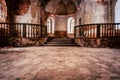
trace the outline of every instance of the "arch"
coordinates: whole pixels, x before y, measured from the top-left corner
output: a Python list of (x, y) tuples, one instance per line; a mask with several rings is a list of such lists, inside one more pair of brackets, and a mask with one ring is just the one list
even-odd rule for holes
[(7, 14), (7, 8), (6, 1), (5, 0), (1, 0), (0, 3), (0, 22), (6, 22)]
[(56, 10), (55, 14), (60, 15), (66, 15), (67, 14), (66, 10), (66, 6), (63, 1), (62, 1), (58, 3), (58, 8)]
[(75, 20), (73, 17), (69, 17), (67, 21), (67, 32), (68, 34), (73, 33), (74, 33)]
[(54, 19), (51, 17), (50, 16), (47, 20), (47, 33), (54, 33)]
[(66, 8), (67, 12), (67, 14), (71, 14), (76, 13), (77, 9), (76, 6), (72, 0), (71, 0), (67, 3), (66, 7), (68, 8)]
[[(115, 8), (115, 23), (120, 23), (120, 0), (117, 0), (117, 2)], [(120, 25), (119, 28), (120, 30)]]
[[(77, 6), (75, 2), (77, 1), (71, 0), (52, 0), (46, 5), (45, 10), (45, 11), (51, 13), (51, 14), (62, 15), (66, 15), (73, 14), (77, 12)], [(52, 6), (51, 7), (51, 5), (52, 5)]]

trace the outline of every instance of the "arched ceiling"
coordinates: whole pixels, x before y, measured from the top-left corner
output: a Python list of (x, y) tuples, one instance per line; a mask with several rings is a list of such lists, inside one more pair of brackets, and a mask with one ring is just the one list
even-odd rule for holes
[(52, 14), (61, 15), (65, 15), (75, 13), (77, 10), (78, 5), (79, 7), (78, 3), (79, 4), (78, 2), (82, 1), (80, 0), (53, 0), (49, 1), (47, 5), (45, 7), (45, 11), (51, 13)]
[[(39, 2), (39, 4), (42, 10), (46, 10), (44, 11), (52, 14), (55, 13), (55, 14), (62, 15), (74, 13), (76, 12), (78, 5), (81, 0), (38, 0)], [(31, 2), (31, 1), (35, 1), (37, 0), (8, 0), (6, 1), (11, 1), (14, 7), (13, 8), (15, 14), (20, 15), (25, 14), (28, 10), (30, 6)]]

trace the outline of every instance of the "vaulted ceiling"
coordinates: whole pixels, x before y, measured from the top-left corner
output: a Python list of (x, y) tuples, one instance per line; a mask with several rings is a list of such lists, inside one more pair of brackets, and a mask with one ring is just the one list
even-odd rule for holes
[[(31, 2), (38, 1), (39, 2), (39, 6), (44, 10), (49, 13), (54, 14), (63, 15), (75, 13), (77, 9), (78, 4), (83, 0), (6, 0), (6, 2), (9, 2), (15, 5), (11, 5), (13, 6), (13, 9), (15, 13), (16, 14), (21, 15), (19, 14), (26, 13), (27, 12), (31, 3)], [(25, 12), (20, 12), (20, 11), (24, 11)], [(27, 10), (22, 10), (25, 9)]]
[(50, 0), (45, 7), (45, 11), (51, 13), (51, 14), (62, 15), (72, 14), (76, 12), (77, 11), (77, 7), (80, 6), (78, 4), (80, 3), (78, 2), (82, 0)]

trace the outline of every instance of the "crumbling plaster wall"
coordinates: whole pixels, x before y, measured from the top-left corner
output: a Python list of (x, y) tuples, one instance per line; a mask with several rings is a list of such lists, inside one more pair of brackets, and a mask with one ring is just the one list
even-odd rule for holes
[[(36, 24), (40, 23), (40, 8), (38, 0), (30, 0), (30, 4), (26, 13), (21, 14), (17, 15), (19, 14), (14, 14), (14, 22), (17, 23), (32, 23)], [(21, 6), (23, 6), (23, 8), (28, 8), (24, 6), (26, 6), (26, 4), (25, 4)], [(18, 11), (21, 12), (26, 12), (24, 10), (26, 9), (20, 9), (24, 11)], [(18, 5), (19, 5), (19, 4), (18, 3)]]
[(75, 25), (77, 25), (77, 17), (76, 16), (78, 15), (74, 14), (70, 14), (72, 15), (59, 15), (55, 16), (55, 31), (67, 31), (68, 26), (67, 22), (68, 24), (68, 20), (71, 16), (72, 17), (75, 19)]
[(56, 16), (55, 21), (56, 19), (55, 24), (55, 30), (58, 31), (66, 31), (67, 29), (67, 17), (65, 16)]
[[(80, 5), (76, 8), (78, 9), (77, 14), (77, 25), (79, 25), (79, 18), (81, 18), (81, 22), (82, 24), (93, 23), (99, 23), (112, 22), (116, 21), (114, 20), (115, 18), (115, 9), (116, 1), (118, 0), (85, 0), (81, 0)], [(40, 23), (40, 19), (42, 11), (41, 13), (40, 8), (40, 4), (38, 0), (30, 0), (30, 5), (27, 12), (24, 14), (15, 14), (9, 15), (9, 14), (7, 15), (7, 7), (5, 6), (6, 4), (5, 5), (5, 0), (0, 0), (0, 3), (2, 3), (2, 10), (1, 8), (2, 14), (2, 18), (0, 20), (2, 22), (7, 22), (6, 20), (6, 16), (10, 17), (8, 16), (14, 16), (13, 22), (20, 23)], [(24, 10), (25, 9), (21, 9), (21, 11), (19, 9), (18, 12), (20, 12)], [(12, 10), (12, 13), (14, 13), (14, 10)], [(16, 6), (13, 5), (14, 9)], [(25, 6), (27, 5), (23, 5), (20, 7)], [(13, 0), (16, 1), (20, 1), (18, 0)], [(21, 1), (25, 2), (22, 0), (21, 0)], [(110, 3), (109, 1), (110, 1), (112, 2)], [(2, 19), (3, 17), (4, 19), (4, 20)], [(14, 4), (13, 2), (12, 4)]]
[(113, 1), (109, 0), (85, 0), (81, 1), (81, 2), (78, 8), (78, 12), (76, 13), (78, 13), (77, 17), (78, 15), (77, 24), (79, 24), (79, 18), (81, 18), (81, 23), (84, 24), (97, 23), (101, 23), (114, 22), (114, 8), (115, 2), (116, 0)]
[(120, 23), (120, 0), (118, 0), (115, 7), (115, 21), (116, 23)]
[(5, 22), (7, 17), (7, 8), (5, 0), (0, 0), (0, 22)]

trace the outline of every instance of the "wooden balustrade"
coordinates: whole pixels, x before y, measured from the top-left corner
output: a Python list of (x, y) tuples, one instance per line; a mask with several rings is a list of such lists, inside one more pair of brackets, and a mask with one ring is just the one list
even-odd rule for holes
[(0, 37), (17, 37), (30, 38), (34, 39), (44, 37), (48, 36), (47, 35), (47, 27), (39, 24), (35, 24), (23, 23), (0, 23)]
[(74, 33), (75, 32), (74, 34), (75, 38), (111, 38), (120, 37), (120, 23), (103, 23), (99, 24), (88, 24), (76, 26), (75, 27), (74, 31), (75, 29)]
[(74, 33), (74, 37), (77, 44), (81, 46), (85, 46), (88, 47), (86, 46), (93, 47), (115, 47), (119, 48), (120, 46), (120, 23), (102, 23), (100, 24), (87, 24), (75, 26), (74, 31), (75, 29)]

